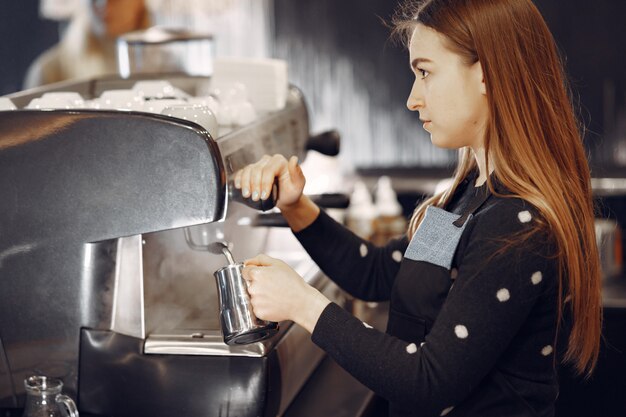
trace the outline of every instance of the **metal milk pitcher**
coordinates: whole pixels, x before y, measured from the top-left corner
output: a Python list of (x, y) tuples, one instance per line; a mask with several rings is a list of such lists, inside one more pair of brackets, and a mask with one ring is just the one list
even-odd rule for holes
[(22, 417), (79, 417), (79, 413), (73, 400), (68, 396), (61, 394), (63, 384), (61, 380), (42, 376), (31, 376), (24, 381), (26, 391), (27, 395), (25, 408)]
[[(214, 272), (220, 308), (220, 321), (225, 343), (229, 345), (246, 344), (260, 341), (274, 335), (278, 330), (278, 323), (258, 319), (255, 315), (252, 308), (246, 282), (242, 276), (243, 264), (235, 262), (227, 246), (221, 242), (215, 242), (220, 251), (227, 257), (230, 264)], [(215, 252), (218, 248), (214, 245), (212, 252)]]

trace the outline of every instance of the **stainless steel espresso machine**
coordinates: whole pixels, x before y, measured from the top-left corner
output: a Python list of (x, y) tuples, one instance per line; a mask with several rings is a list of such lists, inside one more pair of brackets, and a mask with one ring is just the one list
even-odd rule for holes
[[(224, 257), (198, 249), (217, 241), (227, 242), (235, 259), (242, 260), (262, 252), (283, 259), (295, 268), (307, 281), (339, 303), (343, 294), (324, 276), (295, 239), (273, 211), (264, 212), (239, 202), (238, 193), (228, 187), (229, 175), (265, 154), (304, 155), (310, 141), (307, 111), (300, 91), (290, 87), (285, 108), (261, 115), (255, 122), (235, 128), (222, 128), (215, 138), (199, 125), (176, 118), (139, 112), (88, 110), (22, 110), (31, 99), (47, 91), (75, 91), (86, 97), (96, 97), (104, 90), (128, 87), (134, 79), (103, 78), (26, 91), (9, 96), (18, 110), (0, 111), (0, 410), (16, 410), (24, 406), (24, 378), (34, 374), (62, 378), (67, 393), (76, 398), (81, 413), (106, 416), (277, 416), (283, 413), (324, 355), (313, 345), (307, 332), (292, 323), (280, 323), (276, 335), (260, 342), (232, 346), (224, 343), (219, 320), (219, 309), (213, 272), (224, 266)], [(201, 78), (172, 75), (168, 81), (192, 95)]]

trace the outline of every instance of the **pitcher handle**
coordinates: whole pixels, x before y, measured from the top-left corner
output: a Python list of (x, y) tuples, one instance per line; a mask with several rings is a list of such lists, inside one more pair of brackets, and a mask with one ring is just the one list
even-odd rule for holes
[(55, 400), (61, 410), (61, 414), (65, 417), (79, 417), (79, 413), (76, 406), (75, 402), (68, 396), (62, 394), (58, 394)]

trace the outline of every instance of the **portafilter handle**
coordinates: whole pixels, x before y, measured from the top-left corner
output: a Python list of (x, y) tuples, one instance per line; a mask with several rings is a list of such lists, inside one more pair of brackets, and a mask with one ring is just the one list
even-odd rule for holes
[(250, 197), (244, 198), (240, 189), (237, 189), (232, 181), (229, 182), (228, 187), (228, 192), (230, 200), (240, 203), (257, 210), (262, 211), (266, 211), (270, 210), (275, 207), (278, 199), (278, 184), (276, 179), (272, 186), (271, 192), (267, 199), (264, 200), (260, 199), (254, 202)]

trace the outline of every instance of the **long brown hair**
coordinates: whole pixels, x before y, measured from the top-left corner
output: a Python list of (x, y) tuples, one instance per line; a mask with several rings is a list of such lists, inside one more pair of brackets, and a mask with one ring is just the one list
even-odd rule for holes
[[(599, 257), (595, 239), (594, 217), (589, 170), (582, 142), (581, 126), (577, 122), (563, 67), (553, 38), (545, 22), (531, 0), (425, 0), (407, 2), (400, 8), (393, 21), (394, 31), (407, 41), (418, 23), (431, 28), (444, 35), (451, 50), (457, 53), (469, 64), (481, 62), (490, 111), (484, 141), (488, 172), (492, 158), (495, 178), (515, 196), (522, 198), (537, 208), (556, 243), (559, 266), (559, 323), (565, 303), (570, 306), (572, 327), (564, 360), (573, 363), (578, 373), (590, 375), (598, 359), (601, 325), (601, 302)], [(459, 160), (452, 185), (449, 189), (426, 200), (414, 211), (409, 227), (409, 235), (413, 234), (421, 221), (428, 205), (445, 206), (462, 180), (477, 165), (469, 148), (460, 149)], [(495, 195), (492, 179), (488, 178), (488, 186)]]

